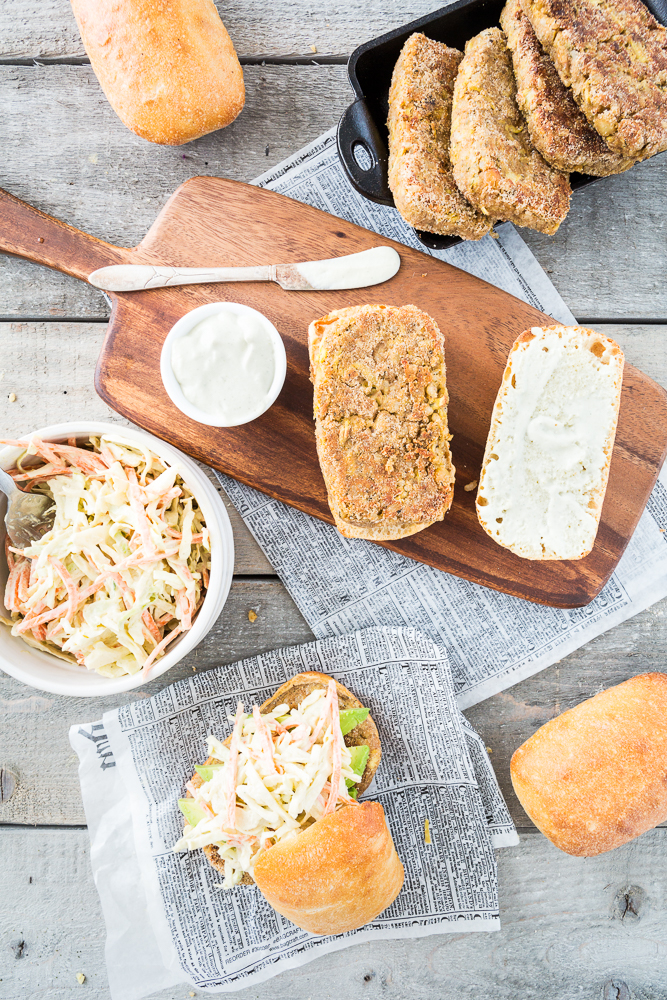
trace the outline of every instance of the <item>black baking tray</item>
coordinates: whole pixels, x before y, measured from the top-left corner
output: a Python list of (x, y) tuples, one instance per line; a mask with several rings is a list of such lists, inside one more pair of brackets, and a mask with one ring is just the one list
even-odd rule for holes
[[(339, 157), (350, 182), (360, 194), (377, 203), (393, 206), (394, 202), (388, 183), (388, 136), (386, 124), (388, 109), (388, 95), (393, 69), (404, 43), (412, 33), (420, 31), (433, 39), (462, 50), (469, 39), (488, 27), (498, 26), (504, 0), (457, 0), (449, 5), (361, 45), (352, 54), (348, 62), (348, 74), (356, 99), (345, 111), (338, 125), (337, 140)], [(432, 249), (443, 249), (462, 242), (459, 237), (444, 236), (416, 231), (421, 243)], [(667, 26), (667, 0), (645, 0), (646, 5), (660, 23)], [(603, 178), (574, 173), (570, 175), (572, 189), (576, 190)]]

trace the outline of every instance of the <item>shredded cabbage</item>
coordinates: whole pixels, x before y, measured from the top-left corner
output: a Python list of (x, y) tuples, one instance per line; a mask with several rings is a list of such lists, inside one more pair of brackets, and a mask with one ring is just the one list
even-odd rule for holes
[(368, 755), (367, 747), (346, 747), (341, 730), (335, 681), (331, 680), (327, 689), (317, 689), (303, 699), (299, 706), (290, 710), (285, 704), (262, 716), (256, 706), (251, 714), (245, 713), (239, 701), (229, 748), (212, 735), (208, 736), (208, 753), (219, 763), (196, 768), (205, 781), (198, 786), (190, 780), (186, 786), (193, 798), (178, 801), (186, 817), (183, 837), (174, 846), (174, 851), (191, 850), (214, 844), (224, 864), (224, 888), (230, 888), (239, 883), (244, 873), (252, 874), (257, 858), (276, 843), (293, 836), (342, 805), (357, 805), (347, 788), (361, 780)]
[(210, 571), (210, 547), (208, 533), (201, 510), (175, 467), (169, 466), (150, 451), (115, 436), (90, 437), (90, 448), (42, 441), (33, 435), (29, 443), (10, 441), (0, 442), (25, 449), (10, 472), (16, 483), (29, 483), (34, 492), (44, 492), (54, 500), (55, 518), (53, 528), (39, 540), (21, 551), (6, 543), (9, 576), (3, 601), (11, 614), (12, 634), (39, 648), (110, 678), (149, 670), (171, 641), (190, 628), (204, 597)]

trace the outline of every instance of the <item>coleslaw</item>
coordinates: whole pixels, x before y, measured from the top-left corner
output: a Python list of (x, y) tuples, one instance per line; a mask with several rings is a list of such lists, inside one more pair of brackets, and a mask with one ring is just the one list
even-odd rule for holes
[(339, 710), (336, 684), (332, 678), (326, 688), (317, 689), (306, 696), (295, 709), (283, 704), (263, 715), (256, 706), (247, 714), (239, 701), (228, 747), (211, 734), (208, 738), (208, 754), (218, 762), (195, 767), (202, 783), (190, 780), (186, 787), (192, 798), (178, 800), (186, 821), (183, 836), (174, 847), (175, 852), (215, 845), (224, 864), (224, 889), (237, 885), (245, 873), (251, 875), (258, 856), (285, 838), (297, 836), (302, 830), (345, 805), (356, 805), (356, 784), (361, 781), (369, 755), (369, 746), (346, 747), (343, 736), (367, 717), (368, 709)]
[(151, 451), (116, 435), (90, 436), (88, 447), (80, 447), (73, 438), (68, 443), (46, 442), (34, 436), (28, 442), (0, 441), (24, 450), (10, 471), (15, 482), (51, 496), (56, 511), (53, 529), (22, 551), (5, 542), (9, 575), (3, 601), (12, 618), (1, 620), (28, 644), (109, 677), (146, 672), (177, 636), (189, 630), (205, 596), (210, 570), (210, 543), (202, 512), (175, 466), (170, 466)]

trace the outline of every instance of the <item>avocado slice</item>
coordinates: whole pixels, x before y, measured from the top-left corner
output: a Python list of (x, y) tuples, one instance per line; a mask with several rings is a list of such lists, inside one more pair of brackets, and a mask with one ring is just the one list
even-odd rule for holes
[(351, 779), (345, 779), (350, 796), (356, 799), (358, 794), (358, 790), (356, 786), (357, 782), (362, 779), (370, 751), (368, 745), (360, 745), (349, 748), (351, 756), (351, 768), (358, 777), (356, 782)]
[(186, 820), (189, 826), (193, 828), (202, 820), (206, 818), (206, 814), (203, 809), (194, 799), (188, 798), (178, 799), (178, 805)]
[(196, 765), (195, 770), (202, 778), (204, 782), (210, 781), (214, 775), (214, 773), (220, 770), (225, 765), (221, 764), (216, 765)]
[(369, 708), (353, 708), (340, 711), (340, 725), (343, 736), (347, 735), (350, 731), (363, 722), (369, 715)]
[(368, 745), (360, 745), (348, 748), (351, 755), (351, 769), (358, 775), (361, 780), (369, 757), (370, 749)]

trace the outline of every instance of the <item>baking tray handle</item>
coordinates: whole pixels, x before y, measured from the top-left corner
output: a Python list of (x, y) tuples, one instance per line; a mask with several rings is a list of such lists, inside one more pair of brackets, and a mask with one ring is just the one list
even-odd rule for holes
[(663, 25), (667, 26), (667, 0), (645, 0), (646, 5), (656, 19)]
[(375, 123), (364, 98), (359, 98), (347, 108), (340, 120), (337, 133), (337, 143), (340, 160), (352, 185), (360, 194), (377, 203), (388, 205), (394, 204), (387, 178), (388, 170), (388, 154), (386, 145)]

